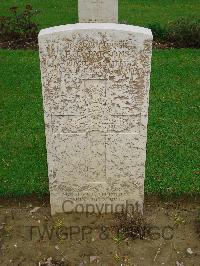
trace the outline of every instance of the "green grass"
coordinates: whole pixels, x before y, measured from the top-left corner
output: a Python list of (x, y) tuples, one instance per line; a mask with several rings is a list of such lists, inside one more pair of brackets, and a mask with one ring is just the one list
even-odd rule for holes
[[(153, 59), (151, 85), (148, 142), (147, 165), (146, 182), (145, 186), (146, 192), (166, 194), (200, 193), (200, 188), (199, 163), (198, 159), (199, 145), (198, 135), (200, 135), (199, 128), (198, 96), (199, 92), (199, 72), (200, 54), (199, 50), (191, 49), (157, 50), (153, 52)], [(34, 51), (14, 51), (0, 50), (0, 61), (1, 65), (0, 72), (1, 127), (0, 138), (0, 155), (1, 159), (0, 164), (0, 196), (24, 195), (34, 193), (43, 194), (48, 192), (48, 185), (44, 128), (42, 102), (39, 65), (38, 52)]]
[[(130, 24), (139, 25), (144, 26), (150, 23), (157, 22), (161, 23), (163, 25), (167, 23), (172, 20), (175, 20), (180, 17), (195, 16), (199, 17), (200, 11), (200, 4), (195, 0), (119, 0), (119, 21), (121, 22), (126, 21)], [(11, 0), (1, 0), (0, 11), (0, 15), (8, 15), (8, 9), (12, 6), (17, 6), (20, 8), (24, 7), (29, 2), (36, 9), (40, 11), (36, 18), (36, 19), (40, 26), (40, 28), (44, 28), (52, 26), (78, 22), (77, 5), (78, 0)]]
[(193, 49), (182, 49), (178, 50), (160, 50), (154, 51), (153, 58), (149, 117), (147, 169), (146, 192), (157, 192), (161, 194), (175, 194), (200, 192), (200, 174), (199, 167), (200, 143), (199, 139), (200, 133), (200, 128), (199, 119), (200, 115), (199, 108), (199, 98), (200, 84), (199, 75), (200, 51)]
[(0, 71), (0, 111), (1, 115), (0, 152), (0, 195), (21, 195), (35, 192), (40, 194), (48, 191), (47, 169), (46, 160), (45, 142), (43, 118), (41, 90), (38, 53), (30, 51), (13, 51), (0, 50), (0, 62), (1, 66)]

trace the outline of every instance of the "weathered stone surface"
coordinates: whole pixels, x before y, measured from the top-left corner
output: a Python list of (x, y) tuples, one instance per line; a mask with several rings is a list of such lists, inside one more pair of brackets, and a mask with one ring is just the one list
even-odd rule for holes
[(82, 23), (117, 23), (118, 21), (118, 0), (79, 0), (78, 3), (79, 22)]
[(43, 93), (45, 118), (47, 149), (51, 199), (52, 213), (62, 212), (62, 205), (65, 200), (70, 200), (74, 203), (65, 205), (65, 211), (70, 209), (79, 203), (99, 205), (102, 211), (106, 211), (103, 204), (112, 204), (113, 208), (118, 204), (124, 204), (128, 201), (142, 206), (143, 200), (146, 150), (147, 130), (149, 83), (150, 78), (152, 34), (150, 30), (138, 27), (113, 24), (97, 24), (79, 24), (56, 27), (42, 30), (39, 35), (39, 40)]

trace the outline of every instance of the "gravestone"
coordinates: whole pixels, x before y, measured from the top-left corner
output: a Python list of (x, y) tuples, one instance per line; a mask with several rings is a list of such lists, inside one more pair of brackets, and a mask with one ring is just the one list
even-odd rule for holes
[(109, 23), (114, 22), (112, 23), (117, 23), (118, 21), (118, 0), (78, 0), (78, 4), (79, 22), (82, 23)]
[(138, 206), (141, 210), (143, 205), (148, 113), (148, 106), (152, 43), (151, 30), (139, 27), (109, 23), (79, 23), (72, 25), (59, 26), (42, 30), (39, 35), (39, 44), (42, 80), (42, 85), (47, 153), (49, 182), (50, 186), (51, 209), (52, 213), (76, 210), (84, 211), (88, 210), (98, 212), (114, 212), (127, 205)]

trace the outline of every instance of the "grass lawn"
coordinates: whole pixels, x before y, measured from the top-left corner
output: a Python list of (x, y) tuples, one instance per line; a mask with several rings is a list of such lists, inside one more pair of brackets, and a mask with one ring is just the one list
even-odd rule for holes
[[(200, 193), (200, 188), (199, 165), (198, 156), (199, 146), (198, 135), (200, 135), (199, 128), (198, 96), (199, 92), (199, 72), (200, 54), (199, 50), (191, 49), (177, 49), (173, 50), (155, 50), (153, 53), (153, 60), (151, 86), (149, 126), (148, 135), (147, 172), (146, 183), (145, 188), (146, 192), (150, 192), (162, 194), (174, 193), (179, 195), (185, 193)], [(1, 111), (0, 154), (0, 196), (24, 195), (32, 193), (42, 194), (48, 192), (48, 185), (44, 128), (41, 89), (38, 51), (14, 51), (0, 50), (0, 105)]]
[[(121, 22), (126, 21), (130, 24), (132, 24), (144, 26), (150, 23), (157, 22), (161, 23), (163, 25), (172, 20), (175, 20), (180, 17), (195, 16), (199, 17), (200, 11), (200, 6), (196, 0), (119, 0), (119, 21)], [(5, 15), (8, 13), (8, 9), (13, 6), (17, 6), (21, 8), (29, 3), (36, 9), (40, 11), (36, 18), (36, 21), (39, 22), (40, 28), (44, 28), (52, 26), (78, 22), (77, 5), (78, 0), (10, 0), (1, 0), (0, 11), (0, 15)]]

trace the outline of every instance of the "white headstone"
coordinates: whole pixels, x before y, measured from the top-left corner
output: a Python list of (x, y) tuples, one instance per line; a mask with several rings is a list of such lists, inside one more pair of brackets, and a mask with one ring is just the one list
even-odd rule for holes
[(118, 0), (78, 0), (78, 4), (79, 22), (82, 23), (117, 23), (118, 21)]
[[(110, 23), (80, 23), (80, 24), (61, 26), (42, 30), (39, 35), (39, 42), (43, 92), (43, 98), (45, 117), (45, 125), (52, 214), (65, 211), (81, 211), (114, 212), (131, 204), (142, 209), (143, 203), (146, 152), (148, 107), (152, 44), (152, 35), (150, 30), (144, 28)], [(103, 17), (103, 11), (97, 18), (99, 22)]]

